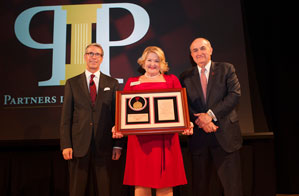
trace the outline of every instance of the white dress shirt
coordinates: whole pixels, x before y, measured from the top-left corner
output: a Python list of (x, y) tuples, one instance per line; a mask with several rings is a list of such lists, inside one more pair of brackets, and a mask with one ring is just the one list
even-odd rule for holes
[(99, 83), (100, 75), (100, 70), (94, 73), (92, 73), (87, 70), (85, 70), (85, 72), (87, 83), (88, 89), (89, 91), (89, 86), (91, 75), (94, 74), (95, 76), (93, 79), (96, 86), (96, 90), (98, 94)]

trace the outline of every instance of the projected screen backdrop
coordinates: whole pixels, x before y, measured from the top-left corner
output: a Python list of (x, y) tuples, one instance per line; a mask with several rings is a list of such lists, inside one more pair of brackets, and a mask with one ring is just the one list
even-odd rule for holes
[(189, 50), (189, 45), (195, 37), (204, 37), (210, 40), (214, 50), (212, 60), (229, 62), (235, 65), (242, 89), (242, 98), (238, 108), (242, 132), (254, 132), (249, 91), (241, 7), (239, 0), (222, 1), (218, 0), (204, 1), (192, 0), (188, 1), (180, 0), (169, 0), (111, 1), (73, 1), (69, 0), (31, 1), (7, 1), (1, 2), (1, 22), (2, 26), (1, 37), (1, 108), (0, 113), (1, 123), (0, 140), (58, 139), (61, 108), (63, 100), (64, 84), (67, 79), (83, 72), (86, 67), (83, 58), (85, 46), (92, 42), (99, 42), (104, 47), (104, 59), (101, 67), (101, 71), (119, 80), (121, 90), (129, 77), (139, 76), (137, 60), (147, 46), (154, 45), (161, 47), (164, 51), (170, 68), (169, 73), (177, 76), (192, 65)]

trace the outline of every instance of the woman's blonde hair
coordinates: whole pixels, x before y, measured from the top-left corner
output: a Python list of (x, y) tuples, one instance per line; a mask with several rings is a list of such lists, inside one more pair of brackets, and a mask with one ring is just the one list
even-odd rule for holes
[(149, 54), (150, 53), (154, 53), (158, 55), (160, 62), (160, 72), (163, 73), (167, 72), (169, 70), (168, 63), (166, 62), (164, 53), (162, 49), (156, 46), (150, 46), (146, 48), (145, 49), (142, 55), (138, 60), (137, 62), (143, 69), (143, 66), (147, 57)]

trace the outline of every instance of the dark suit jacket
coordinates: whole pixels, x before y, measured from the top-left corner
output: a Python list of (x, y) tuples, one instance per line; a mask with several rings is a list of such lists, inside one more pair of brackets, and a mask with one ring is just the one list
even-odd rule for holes
[[(181, 86), (186, 88), (187, 92), (190, 116), (191, 121), (195, 121), (194, 113), (204, 113), (211, 109), (217, 118), (217, 122), (214, 123), (219, 127), (215, 134), (218, 142), (223, 149), (227, 152), (232, 152), (239, 149), (242, 144), (242, 138), (237, 113), (235, 109), (239, 101), (241, 93), (239, 81), (236, 75), (234, 65), (227, 63), (212, 62), (209, 75), (207, 90), (207, 104), (204, 100), (198, 69), (196, 66), (186, 71), (180, 75)], [(201, 151), (199, 150), (207, 144), (206, 137), (207, 133), (195, 126), (194, 133), (190, 138), (190, 144), (191, 150), (194, 154)]]
[[(114, 124), (115, 112), (115, 94), (118, 89), (118, 81), (102, 73), (100, 75), (99, 87), (95, 105), (93, 106), (90, 98), (85, 73), (83, 73), (66, 81), (65, 90), (60, 129), (60, 139), (61, 149), (69, 148), (73, 148), (73, 153), (74, 157), (81, 157), (87, 154), (93, 137), (96, 149), (96, 152), (102, 155), (111, 155), (114, 141), (112, 137), (111, 129)], [(119, 146), (123, 144), (115, 144)], [(118, 139), (117, 142), (121, 142)], [(92, 133), (94, 134), (92, 138)]]

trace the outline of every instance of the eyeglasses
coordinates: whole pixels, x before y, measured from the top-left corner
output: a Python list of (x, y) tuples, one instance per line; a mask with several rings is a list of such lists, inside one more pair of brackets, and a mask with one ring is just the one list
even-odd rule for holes
[(103, 55), (99, 53), (96, 53), (91, 52), (87, 53), (84, 53), (90, 56), (91, 57), (95, 56), (96, 57), (100, 57), (101, 56), (102, 58)]

